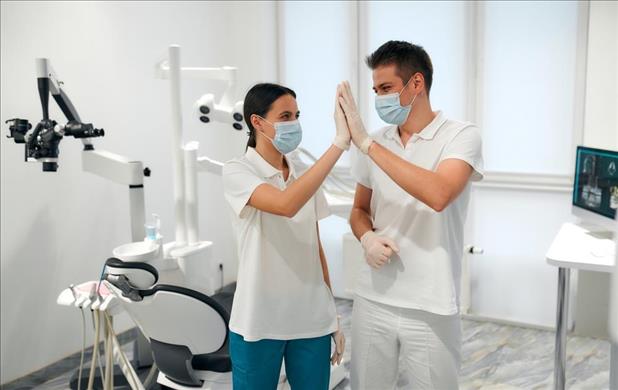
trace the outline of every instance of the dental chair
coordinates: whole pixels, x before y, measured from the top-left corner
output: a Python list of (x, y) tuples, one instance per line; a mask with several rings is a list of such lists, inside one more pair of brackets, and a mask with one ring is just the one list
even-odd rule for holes
[[(176, 389), (232, 389), (231, 362), (228, 349), (229, 336), (228, 323), (236, 284), (228, 285), (220, 292), (212, 296), (207, 296), (194, 290), (178, 286), (158, 284), (158, 272), (151, 264), (136, 262), (124, 262), (116, 258), (111, 258), (106, 261), (105, 277), (113, 294), (121, 301), (126, 311), (150, 342), (155, 363), (160, 371), (157, 381), (161, 385)], [(283, 371), (279, 381), (278, 390), (289, 389)]]

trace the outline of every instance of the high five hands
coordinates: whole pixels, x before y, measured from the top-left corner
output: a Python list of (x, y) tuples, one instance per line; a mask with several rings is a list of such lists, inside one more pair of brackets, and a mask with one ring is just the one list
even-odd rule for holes
[(338, 85), (337, 92), (335, 98), (334, 119), (336, 127), (336, 135), (333, 144), (346, 152), (349, 149), (351, 141), (351, 137), (345, 115), (339, 101), (340, 94)]
[(363, 153), (367, 154), (370, 146), (373, 141), (368, 135), (361, 118), (348, 81), (344, 81), (337, 86), (337, 98), (335, 111), (337, 116), (337, 110), (342, 110), (344, 114), (347, 124), (347, 128), (353, 142)]

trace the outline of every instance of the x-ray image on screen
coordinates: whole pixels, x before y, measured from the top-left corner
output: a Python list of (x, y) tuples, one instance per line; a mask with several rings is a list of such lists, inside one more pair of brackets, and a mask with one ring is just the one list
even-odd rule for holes
[(575, 177), (573, 196), (573, 205), (613, 219), (618, 208), (618, 152), (584, 147), (579, 146), (577, 150)]

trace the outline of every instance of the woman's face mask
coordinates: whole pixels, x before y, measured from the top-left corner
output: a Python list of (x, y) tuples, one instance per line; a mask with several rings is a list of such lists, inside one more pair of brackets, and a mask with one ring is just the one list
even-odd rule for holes
[(378, 114), (383, 121), (390, 124), (399, 125), (403, 124), (407, 119), (410, 113), (413, 104), (418, 94), (414, 96), (411, 103), (407, 106), (401, 106), (400, 99), (401, 94), (410, 82), (412, 79), (411, 77), (401, 91), (385, 95), (375, 95), (375, 107)]
[(262, 133), (265, 137), (271, 141), (276, 150), (283, 154), (287, 154), (293, 151), (298, 147), (302, 140), (302, 129), (299, 120), (276, 122), (272, 123), (260, 116), (260, 118), (274, 127), (275, 131), (275, 137), (271, 138), (263, 132)]

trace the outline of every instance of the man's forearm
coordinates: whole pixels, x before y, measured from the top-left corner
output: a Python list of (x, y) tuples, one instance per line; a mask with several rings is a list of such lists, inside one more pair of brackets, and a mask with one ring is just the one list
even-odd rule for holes
[(359, 208), (353, 208), (350, 215), (350, 223), (352, 231), (356, 238), (360, 241), (360, 238), (368, 231), (373, 230), (373, 226), (372, 221), (370, 215), (366, 211)]
[(451, 196), (451, 192), (448, 186), (437, 173), (417, 166), (405, 160), (382, 146), (375, 141), (370, 146), (368, 155), (396, 184), (409, 194), (427, 205), (436, 211), (440, 211), (446, 207), (450, 201)]

